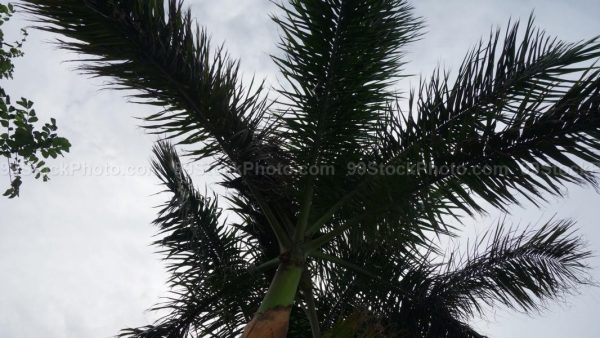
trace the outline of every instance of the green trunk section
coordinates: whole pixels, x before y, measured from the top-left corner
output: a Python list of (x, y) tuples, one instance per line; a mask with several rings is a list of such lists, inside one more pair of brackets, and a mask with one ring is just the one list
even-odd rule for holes
[(303, 271), (303, 267), (293, 264), (287, 264), (284, 263), (280, 264), (268, 291), (259, 308), (258, 314), (262, 314), (268, 310), (280, 306), (286, 307), (293, 305), (302, 275)]

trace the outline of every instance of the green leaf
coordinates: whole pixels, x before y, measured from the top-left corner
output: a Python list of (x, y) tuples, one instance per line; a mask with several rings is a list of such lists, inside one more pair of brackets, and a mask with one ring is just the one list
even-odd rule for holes
[(70, 142), (65, 138), (61, 137), (57, 137), (52, 140), (53, 147), (54, 146), (60, 149), (61, 150), (68, 150), (71, 146)]

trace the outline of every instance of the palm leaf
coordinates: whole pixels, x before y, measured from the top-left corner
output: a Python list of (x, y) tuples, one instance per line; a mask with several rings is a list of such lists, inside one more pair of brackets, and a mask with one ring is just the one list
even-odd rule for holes
[[(177, 138), (180, 144), (193, 144), (195, 148), (192, 154), (199, 158), (216, 156), (217, 166), (224, 166), (233, 172), (247, 162), (254, 163), (258, 158), (262, 161), (269, 161), (278, 156), (277, 141), (270, 136), (269, 123), (264, 117), (268, 104), (262, 93), (262, 85), (250, 85), (248, 89), (244, 88), (238, 72), (238, 62), (231, 60), (221, 47), (213, 48), (206, 33), (193, 24), (190, 14), (183, 9), (181, 1), (173, 0), (130, 1), (116, 0), (104, 1), (90, 0), (31, 0), (20, 3), (26, 11), (35, 15), (38, 28), (67, 37), (58, 41), (60, 48), (89, 56), (81, 61), (81, 71), (94, 76), (109, 77), (114, 88), (128, 90), (136, 101), (164, 108), (160, 113), (145, 117), (149, 130)], [(260, 183), (254, 186), (264, 189), (272, 185), (259, 178)]]
[(488, 43), (479, 47), (467, 56), (454, 83), (450, 83), (448, 76), (436, 73), (429, 84), (422, 86), (418, 97), (414, 98), (405, 118), (392, 123), (393, 129), (382, 127), (382, 143), (378, 153), (385, 162), (415, 163), (428, 170), (418, 174), (413, 182), (414, 196), (432, 189), (464, 211), (481, 210), (481, 204), (468, 194), (475, 193), (494, 206), (506, 211), (506, 205), (518, 202), (518, 196), (522, 195), (535, 202), (543, 197), (544, 193), (559, 194), (564, 183), (596, 183), (592, 168), (598, 163), (600, 96), (600, 73), (588, 63), (600, 57), (600, 43), (595, 39), (573, 44), (568, 44), (549, 37), (542, 31), (534, 28), (531, 18), (522, 37), (519, 41), (519, 22), (507, 30), (503, 43), (498, 32), (492, 36)]
[[(319, 262), (314, 269), (325, 283), (319, 284), (318, 298), (320, 310), (326, 327), (335, 327), (335, 323), (351, 318), (357, 309), (365, 309), (362, 314), (374, 317), (379, 324), (395, 336), (420, 337), (483, 337), (464, 323), (474, 316), (483, 314), (484, 305), (494, 306), (498, 304), (528, 312), (542, 309), (547, 301), (554, 300), (588, 282), (586, 261), (590, 256), (581, 239), (573, 231), (573, 221), (551, 220), (536, 230), (515, 231), (500, 223), (492, 230), (476, 241), (476, 245), (463, 254), (454, 252), (445, 259), (432, 252), (421, 256), (408, 256), (398, 253), (394, 247), (380, 246), (378, 250), (361, 250), (359, 244), (338, 238), (331, 250), (339, 250), (338, 259)], [(366, 266), (357, 268), (344, 262), (369, 262)]]
[[(502, 43), (499, 33), (492, 35), (491, 40), (468, 55), (454, 83), (447, 76), (436, 72), (429, 84), (422, 86), (418, 96), (413, 96), (405, 113), (399, 104), (390, 106), (390, 114), (380, 124), (378, 149), (364, 156), (367, 167), (375, 168), (348, 179), (346, 191), (332, 190), (334, 201), (320, 211), (314, 229), (323, 228), (339, 213), (344, 221), (372, 228), (407, 227), (416, 231), (447, 231), (447, 216), (457, 216), (463, 211), (470, 214), (485, 211), (482, 200), (504, 211), (510, 203), (518, 203), (521, 195), (537, 204), (547, 194), (560, 194), (565, 183), (596, 185), (595, 172), (600, 159), (600, 72), (590, 64), (600, 56), (600, 44), (596, 39), (574, 44), (560, 42), (535, 29), (531, 19), (520, 41), (518, 23), (508, 30)], [(391, 174), (384, 173), (389, 168), (393, 169)]]
[(281, 46), (284, 56), (274, 58), (289, 85), (281, 91), (289, 101), (289, 108), (283, 116), (290, 149), (297, 154), (294, 158), (311, 163), (325, 161), (334, 162), (336, 157), (356, 151), (360, 144), (367, 143), (374, 124), (380, 117), (383, 106), (390, 97), (390, 86), (398, 76), (402, 66), (402, 47), (417, 37), (421, 22), (412, 16), (410, 6), (403, 0), (312, 0), (306, 1), (292, 0), (286, 5), (281, 5), (282, 18), (274, 17), (282, 32)]
[[(261, 296), (268, 285), (268, 280), (261, 271), (274, 264), (269, 263), (258, 268), (266, 259), (254, 246), (246, 245), (251, 239), (244, 240), (244, 235), (234, 228), (225, 226), (220, 220), (221, 212), (215, 199), (202, 196), (194, 187), (190, 178), (183, 169), (179, 158), (172, 145), (163, 141), (154, 148), (156, 159), (153, 164), (154, 170), (172, 196), (171, 200), (161, 208), (158, 218), (154, 222), (159, 228), (159, 239), (154, 243), (165, 257), (170, 275), (169, 282), (173, 295), (166, 303), (158, 306), (154, 309), (168, 312), (156, 325), (137, 329), (124, 330), (122, 335), (136, 337), (180, 337), (208, 335), (213, 336), (234, 336), (240, 333), (242, 325), (252, 317)], [(248, 297), (259, 297), (255, 303), (247, 302)]]

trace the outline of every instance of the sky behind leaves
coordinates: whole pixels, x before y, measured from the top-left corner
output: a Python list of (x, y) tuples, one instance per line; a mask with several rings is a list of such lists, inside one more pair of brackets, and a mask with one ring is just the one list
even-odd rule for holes
[[(147, 115), (153, 108), (130, 104), (118, 93), (101, 89), (105, 80), (89, 79), (72, 71), (76, 64), (63, 61), (81, 58), (60, 51), (49, 43), (53, 37), (32, 31), (25, 48), (26, 56), (16, 63), (15, 80), (1, 83), (12, 96), (24, 95), (33, 101), (41, 120), (57, 117), (60, 132), (72, 142), (73, 148), (66, 158), (49, 163), (54, 168), (52, 180), (44, 185), (26, 177), (21, 198), (14, 200), (0, 199), (0, 338), (102, 338), (114, 336), (122, 328), (149, 324), (155, 315), (144, 311), (166, 295), (165, 274), (160, 257), (150, 245), (154, 231), (150, 224), (164, 196), (155, 195), (160, 189), (157, 179), (151, 174), (149, 164), (151, 147), (156, 138), (145, 134), (134, 117)], [(405, 90), (418, 83), (418, 75), (428, 76), (437, 65), (456, 70), (464, 54), (494, 26), (506, 26), (510, 17), (525, 20), (534, 8), (539, 26), (567, 41), (575, 41), (600, 35), (600, 2), (592, 0), (561, 1), (557, 0), (415, 0), (416, 13), (427, 20), (427, 34), (410, 48), (406, 72), (416, 75), (404, 80), (398, 89)], [(268, 0), (186, 0), (199, 23), (207, 27), (215, 42), (224, 42), (231, 55), (242, 59), (242, 70), (248, 80), (254, 75), (274, 85), (279, 79), (276, 68), (268, 54), (278, 53), (276, 46), (278, 34), (268, 16), (275, 8)], [(586, 288), (578, 295), (565, 297), (563, 304), (550, 304), (547, 312), (533, 317), (509, 312), (501, 308), (491, 309), (487, 319), (477, 321), (477, 327), (490, 336), (498, 338), (565, 337), (600, 338), (600, 322), (596, 319), (600, 301), (600, 289)], [(597, 214), (600, 196), (590, 188), (571, 188), (566, 200), (553, 200), (540, 210), (527, 205), (516, 210), (508, 219), (518, 224), (536, 223), (554, 216), (576, 219), (591, 249), (600, 252), (600, 231)], [(465, 222), (465, 235), (484, 232), (500, 215), (493, 214)], [(203, 174), (201, 163), (190, 168), (198, 186), (212, 189), (213, 177)], [(9, 41), (25, 22), (18, 15), (6, 28)], [(600, 280), (600, 258), (591, 260), (596, 280)], [(6, 165), (0, 163), (0, 183), (8, 184)]]

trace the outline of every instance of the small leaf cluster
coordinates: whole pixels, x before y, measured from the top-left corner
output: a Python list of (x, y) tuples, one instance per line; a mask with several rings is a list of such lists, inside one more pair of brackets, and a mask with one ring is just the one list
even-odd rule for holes
[(0, 136), (0, 155), (8, 159), (11, 176), (11, 186), (3, 195), (11, 198), (18, 197), (19, 189), (22, 182), (23, 168), (28, 167), (36, 179), (41, 179), (45, 182), (49, 180), (50, 169), (44, 160), (50, 158), (54, 159), (70, 150), (71, 144), (66, 138), (58, 136), (56, 121), (53, 117), (50, 122), (45, 124), (40, 128), (36, 128), (36, 123), (40, 121), (33, 106), (33, 102), (25, 98), (21, 98), (13, 105), (9, 96), (0, 87), (0, 124), (4, 129)]
[[(19, 196), (24, 167), (28, 167), (36, 179), (41, 179), (45, 182), (49, 180), (50, 169), (42, 159), (55, 158), (69, 151), (71, 144), (67, 139), (58, 136), (57, 131), (56, 120), (52, 118), (50, 123), (46, 123), (40, 128), (36, 128), (36, 124), (39, 120), (33, 107), (33, 103), (24, 97), (12, 104), (11, 99), (4, 89), (0, 87), (0, 152), (0, 156), (7, 158), (10, 181), (10, 187), (2, 195), (11, 198)], [(22, 39), (11, 44), (4, 41), (4, 34), (0, 29), (0, 79), (12, 79), (15, 67), (12, 59), (24, 56), (22, 47), (28, 32), (22, 29)], [(14, 15), (14, 7), (10, 4), (0, 4), (0, 27)]]

